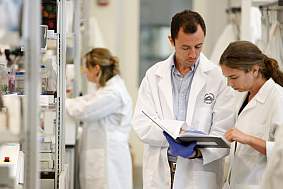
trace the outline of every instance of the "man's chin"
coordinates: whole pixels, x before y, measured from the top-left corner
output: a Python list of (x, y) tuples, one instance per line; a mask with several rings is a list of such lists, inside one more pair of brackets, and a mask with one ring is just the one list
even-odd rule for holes
[(194, 63), (198, 60), (195, 59), (193, 60), (188, 60), (188, 62), (193, 63)]
[(186, 63), (190, 65), (193, 65), (197, 62), (195, 61), (186, 61)]

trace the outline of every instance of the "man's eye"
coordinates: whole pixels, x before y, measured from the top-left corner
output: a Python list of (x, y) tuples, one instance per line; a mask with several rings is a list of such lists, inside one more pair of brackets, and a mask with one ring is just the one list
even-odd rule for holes
[(189, 47), (182, 47), (182, 50), (189, 50)]

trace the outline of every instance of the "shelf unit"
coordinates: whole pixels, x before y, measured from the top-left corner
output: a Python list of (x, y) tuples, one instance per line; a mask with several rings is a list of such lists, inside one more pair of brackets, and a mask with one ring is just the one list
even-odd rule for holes
[[(50, 123), (54, 127), (55, 135), (55, 141), (54, 150), (47, 154), (41, 154), (40, 151), (39, 129), (40, 123), (40, 116), (42, 107), (40, 105), (41, 98), (40, 93), (40, 70), (41, 54), (47, 52), (41, 50), (41, 33), (40, 29), (41, 19), (41, 1), (35, 0), (22, 0), (23, 10), (23, 25), (22, 48), (25, 52), (24, 60), (25, 76), (24, 84), (25, 92), (22, 99), (24, 99), (23, 114), (23, 124), (22, 128), (23, 134), (17, 138), (14, 136), (9, 138), (5, 135), (7, 142), (14, 141), (22, 143), (24, 152), (24, 174), (23, 189), (37, 189), (41, 188), (40, 183), (40, 176), (52, 177), (53, 179), (50, 189), (62, 189), (62, 175), (66, 175), (64, 168), (65, 140), (64, 132), (65, 96), (66, 83), (65, 79), (66, 49), (66, 29), (65, 22), (66, 18), (65, 13), (67, 0), (55, 0), (57, 7), (57, 32), (48, 38), (56, 42), (57, 83), (56, 96), (52, 108), (56, 115), (56, 119)], [(53, 156), (54, 164), (53, 170), (45, 171), (46, 174), (40, 170), (40, 155)], [(1, 144), (5, 143), (2, 136)]]
[(57, 33), (54, 33), (54, 35), (48, 37), (50, 40), (55, 41), (56, 51), (57, 76), (57, 83), (56, 81), (57, 86), (55, 102), (56, 116), (54, 125), (55, 137), (54, 135), (55, 141), (55, 149), (52, 153), (54, 160), (54, 165), (53, 169), (48, 171), (44, 170), (41, 170), (42, 183), (47, 184), (49, 186), (54, 185), (51, 189), (58, 189), (62, 187), (60, 176), (64, 171), (64, 166), (65, 144), (64, 125), (65, 119), (64, 114), (65, 116), (65, 99), (66, 83), (65, 78), (66, 72), (65, 74), (66, 54), (66, 29), (65, 22), (66, 18), (65, 14), (66, 6), (66, 0), (56, 0), (57, 6)]

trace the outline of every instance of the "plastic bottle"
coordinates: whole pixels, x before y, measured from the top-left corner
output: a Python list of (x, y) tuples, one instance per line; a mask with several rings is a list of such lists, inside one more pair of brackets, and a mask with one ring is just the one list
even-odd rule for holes
[(4, 56), (2, 56), (4, 55), (0, 56), (0, 92), (3, 94), (7, 94), (8, 88), (8, 77), (7, 62)]
[(46, 66), (47, 65), (41, 65), (41, 71), (40, 69), (41, 79), (41, 92), (43, 93), (47, 91), (48, 89), (48, 70)]
[(15, 79), (16, 83), (15, 81), (16, 92), (19, 94), (24, 94), (24, 84), (25, 72), (21, 71), (17, 71), (15, 75), (16, 75)]
[(15, 86), (16, 70), (15, 65), (12, 65), (9, 70), (8, 75), (8, 89), (9, 93), (14, 93), (15, 91)]

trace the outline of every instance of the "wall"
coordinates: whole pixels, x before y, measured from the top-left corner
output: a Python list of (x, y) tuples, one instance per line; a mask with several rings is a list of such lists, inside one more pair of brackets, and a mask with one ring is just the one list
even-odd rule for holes
[(141, 12), (140, 10), (141, 16), (141, 24), (148, 25), (166, 25), (170, 26), (171, 18), (175, 13), (185, 9), (193, 7), (192, 6), (192, 0), (173, 0), (175, 1), (169, 0), (141, 0)]
[[(94, 7), (92, 9), (91, 15), (95, 17), (98, 25), (102, 34), (105, 43), (105, 47), (109, 48), (113, 53), (113, 54), (118, 56), (120, 60), (121, 73), (125, 80), (128, 88), (133, 98), (135, 99), (137, 94), (137, 88), (135, 80), (137, 72), (138, 58), (138, 44), (139, 8), (139, 0), (110, 0), (109, 5), (105, 6), (97, 6), (96, 1), (92, 1), (90, 6)], [(131, 72), (128, 71), (131, 70)]]
[(203, 50), (204, 54), (209, 58), (211, 54), (215, 43), (225, 27), (227, 22), (227, 16), (225, 11), (228, 5), (229, 0), (218, 0), (214, 1), (208, 0), (194, 0), (193, 3), (193, 10), (198, 11), (203, 17), (205, 21), (207, 29), (207, 33), (205, 41), (204, 49)]

